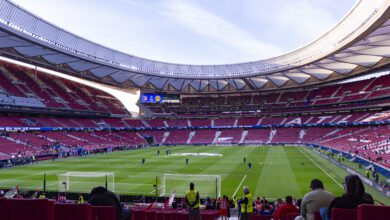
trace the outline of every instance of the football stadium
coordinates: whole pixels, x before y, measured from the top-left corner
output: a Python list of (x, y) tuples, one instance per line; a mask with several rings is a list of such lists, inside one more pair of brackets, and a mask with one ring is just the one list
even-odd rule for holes
[(303, 47), (269, 58), (252, 61), (223, 64), (188, 64), (160, 61), (123, 52), (81, 36), (48, 20), (9, 0), (0, 0), (0, 220), (25, 219), (130, 219), (134, 220), (229, 219), (386, 219), (390, 212), (390, 0), (360, 0), (329, 30)]

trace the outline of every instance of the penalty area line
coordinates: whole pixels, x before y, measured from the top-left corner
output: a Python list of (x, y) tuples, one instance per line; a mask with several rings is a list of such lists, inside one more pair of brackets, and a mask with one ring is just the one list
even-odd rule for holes
[(232, 194), (232, 198), (235, 196), (241, 186), (245, 179), (246, 179), (247, 175), (245, 175), (236, 189), (233, 195)]
[(344, 187), (338, 182), (327, 172), (323, 169), (310, 157), (303, 151), (298, 147), (297, 147), (299, 151), (303, 154), (312, 162), (324, 173), (330, 178), (339, 186), (343, 189)]

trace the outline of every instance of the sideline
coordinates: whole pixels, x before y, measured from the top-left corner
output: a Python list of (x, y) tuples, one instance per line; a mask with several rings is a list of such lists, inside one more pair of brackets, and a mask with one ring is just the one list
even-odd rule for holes
[(246, 179), (247, 175), (245, 175), (240, 183), (232, 196), (232, 198), (235, 196), (239, 189), (245, 179)]
[(301, 147), (295, 147), (303, 154), (312, 162), (323, 172), (329, 177), (339, 186), (340, 186), (340, 188), (344, 189), (344, 187), (338, 182), (327, 172), (323, 169), (310, 157), (303, 151), (299, 148)]

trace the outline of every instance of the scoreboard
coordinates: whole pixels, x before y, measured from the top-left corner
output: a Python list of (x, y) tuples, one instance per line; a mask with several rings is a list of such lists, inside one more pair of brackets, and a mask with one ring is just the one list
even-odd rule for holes
[(164, 103), (178, 103), (180, 102), (180, 98), (179, 95), (172, 95), (160, 94), (144, 93), (146, 94), (141, 94), (140, 99), (141, 103), (157, 103), (155, 104)]

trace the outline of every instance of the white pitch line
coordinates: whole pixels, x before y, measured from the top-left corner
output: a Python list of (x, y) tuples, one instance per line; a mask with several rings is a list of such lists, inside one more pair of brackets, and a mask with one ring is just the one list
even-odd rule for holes
[(232, 196), (232, 198), (235, 196), (242, 184), (245, 179), (246, 179), (247, 175), (245, 175), (241, 181), (237, 188)]
[(310, 160), (323, 172), (329, 177), (339, 186), (343, 189), (344, 187), (338, 182), (327, 172), (323, 169), (312, 159), (303, 151), (298, 147), (297, 147), (300, 152), (302, 153)]
[[(155, 192), (157, 190), (155, 189), (152, 191), (148, 193), (151, 194)], [(163, 186), (159, 186), (158, 189), (161, 189), (162, 187)]]
[(3, 180), (0, 181), (0, 183), (13, 181), (27, 178), (31, 177), (36, 176), (42, 175), (46, 173), (46, 174), (53, 173), (53, 171), (49, 171), (47, 172), (43, 172), (35, 174), (23, 176), (9, 179)]

